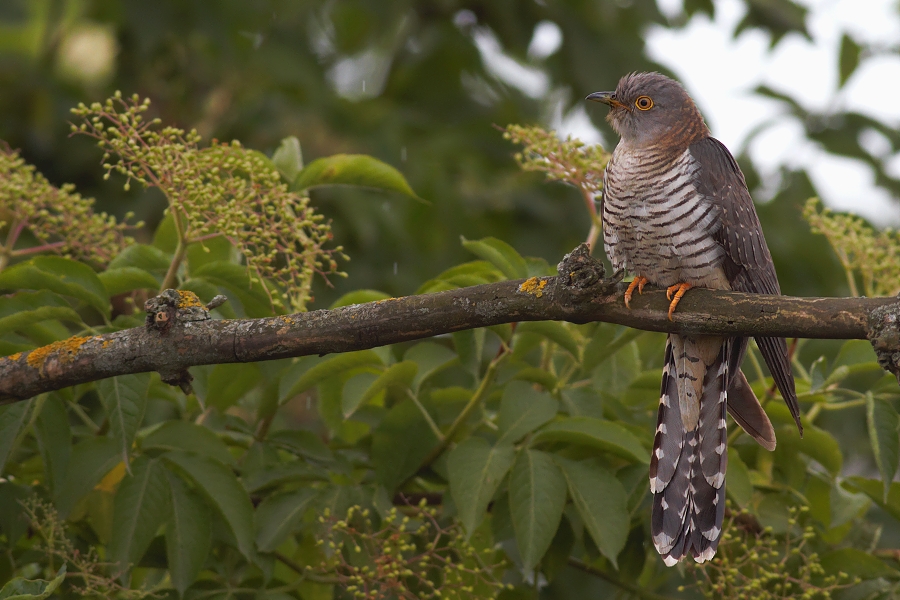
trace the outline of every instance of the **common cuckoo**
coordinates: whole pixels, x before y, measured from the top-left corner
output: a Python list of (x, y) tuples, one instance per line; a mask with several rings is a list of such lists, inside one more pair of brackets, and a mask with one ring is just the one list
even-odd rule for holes
[[(765, 294), (781, 293), (774, 266), (742, 172), (725, 145), (712, 137), (697, 107), (680, 84), (658, 73), (634, 73), (621, 78), (615, 91), (593, 93), (586, 98), (609, 105), (608, 120), (621, 138), (606, 169), (601, 211), (605, 250), (613, 266), (635, 276), (624, 295), (627, 306), (636, 288), (640, 294), (645, 284), (668, 288), (669, 318), (686, 290), (693, 286)], [(670, 567), (689, 554), (699, 563), (713, 558), (719, 542), (724, 513), (727, 456), (726, 409), (748, 434), (769, 451), (777, 444), (772, 425), (739, 367), (749, 345), (746, 337), (668, 335), (657, 424), (650, 467), (650, 486), (653, 497), (651, 525), (653, 544)], [(798, 403), (786, 344), (783, 338), (757, 337), (757, 344), (802, 434)]]

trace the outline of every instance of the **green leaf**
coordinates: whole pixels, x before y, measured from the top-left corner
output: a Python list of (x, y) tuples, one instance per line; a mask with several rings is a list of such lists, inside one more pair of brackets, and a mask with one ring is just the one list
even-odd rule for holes
[[(225, 289), (236, 297), (243, 307), (245, 314), (251, 318), (257, 318), (269, 316), (273, 314), (272, 306), (265, 288), (257, 279), (252, 281), (246, 267), (227, 261), (213, 261), (195, 270), (192, 274), (193, 278), (203, 280)], [(271, 289), (273, 296), (277, 297), (277, 290)]]
[(513, 381), (506, 386), (501, 401), (497, 423), (500, 436), (498, 444), (505, 442), (513, 443), (550, 420), (556, 415), (558, 408), (558, 402), (551, 397), (549, 393), (536, 391), (533, 386), (521, 381)]
[(364, 372), (353, 375), (345, 381), (341, 397), (341, 408), (343, 419), (349, 418), (359, 407), (365, 403), (367, 392), (378, 378), (378, 374), (369, 372)]
[[(859, 517), (870, 505), (870, 500), (865, 493), (857, 493), (849, 491), (842, 486), (838, 478), (831, 487), (829, 495), (830, 513), (830, 517), (829, 524), (831, 528), (839, 527)], [(883, 495), (886, 499), (887, 494)]]
[(76, 311), (68, 307), (43, 307), (32, 310), (28, 310), (0, 318), (0, 335), (4, 335), (11, 332), (23, 330), (32, 325), (37, 324), (51, 320), (67, 321), (75, 324), (82, 325), (82, 320)]
[(37, 439), (44, 465), (46, 479), (52, 491), (56, 491), (65, 479), (72, 449), (72, 435), (65, 403), (58, 393), (50, 393), (40, 407), (40, 412), (34, 422), (34, 432)]
[(358, 304), (362, 304), (384, 300), (391, 298), (389, 294), (377, 290), (367, 289), (361, 290), (354, 290), (343, 295), (330, 306), (331, 309)]
[(183, 596), (185, 591), (196, 579), (209, 554), (211, 543), (211, 520), (207, 506), (199, 496), (195, 493), (178, 477), (167, 472), (169, 500), (171, 509), (166, 525), (165, 537), (168, 567), (172, 582), (179, 594)]
[(18, 577), (7, 582), (0, 591), (0, 600), (42, 600), (47, 598), (55, 591), (65, 578), (66, 570), (65, 562), (60, 568), (53, 580), (49, 581), (39, 579), (35, 580), (28, 580)]
[(258, 505), (255, 516), (257, 532), (256, 543), (259, 550), (263, 552), (271, 552), (280, 546), (289, 535), (295, 531), (305, 513), (317, 495), (314, 490), (307, 488), (300, 489), (276, 494), (269, 496)]
[(515, 450), (511, 444), (498, 444), (492, 447), (482, 437), (470, 437), (459, 444), (447, 455), (447, 463), (450, 491), (458, 512), (460, 520), (469, 538), (477, 528), (487, 511), (488, 505), (515, 459)]
[(106, 411), (110, 427), (110, 435), (117, 443), (122, 459), (127, 463), (130, 450), (137, 430), (142, 420), (146, 406), (150, 379), (149, 373), (141, 373), (116, 377), (103, 380), (98, 383), (98, 393)]
[(325, 185), (352, 185), (399, 193), (415, 199), (420, 200), (401, 173), (393, 167), (370, 156), (338, 154), (332, 156), (318, 159), (303, 168), (293, 181), (290, 189), (298, 191)]
[[(862, 363), (877, 363), (877, 359), (871, 344), (866, 340), (848, 340), (842, 346), (832, 366), (832, 371), (842, 366), (846, 366), (850, 367)], [(829, 383), (826, 379), (826, 383)]]
[(748, 468), (741, 459), (739, 454), (733, 448), (729, 450), (728, 458), (727, 481), (726, 492), (731, 500), (735, 502), (741, 507), (748, 507), (752, 499), (753, 487)]
[(860, 63), (861, 49), (860, 45), (853, 40), (848, 34), (844, 33), (842, 37), (839, 53), (839, 87), (843, 87), (854, 72)]
[(203, 456), (189, 454), (180, 450), (172, 450), (161, 457), (175, 467), (195, 484), (210, 506), (214, 507), (228, 525), (237, 542), (238, 549), (248, 560), (253, 560), (254, 552), (253, 543), (254, 537), (253, 508), (248, 494), (232, 471), (218, 462)]
[(280, 446), (295, 454), (298, 454), (308, 458), (325, 462), (334, 460), (334, 456), (332, 452), (319, 436), (310, 431), (302, 430), (280, 430), (270, 433), (266, 439), (270, 443)]
[(299, 361), (289, 368), (289, 372), (284, 376), (283, 380), (290, 380), (291, 376), (290, 371), (302, 373), (290, 387), (284, 392), (279, 394), (283, 402), (317, 385), (323, 381), (357, 368), (370, 365), (375, 366), (382, 366), (383, 362), (377, 353), (371, 350), (345, 353), (326, 358), (309, 367), (310, 361)]
[(566, 479), (550, 455), (540, 451), (525, 448), (519, 454), (511, 471), (509, 481), (509, 506), (519, 550), (525, 571), (533, 569), (547, 550), (559, 525), (566, 499)]
[(232, 243), (222, 235), (198, 242), (191, 243), (187, 246), (186, 253), (188, 273), (193, 273), (208, 264), (224, 261), (227, 262), (232, 262), (235, 257), (238, 256), (238, 252)]
[(871, 447), (884, 484), (884, 498), (886, 502), (890, 486), (897, 471), (900, 460), (900, 437), (898, 437), (898, 427), (900, 427), (900, 420), (897, 413), (892, 404), (882, 398), (875, 398), (871, 392), (866, 392), (866, 409), (868, 429)]
[(844, 482), (864, 493), (877, 504), (896, 519), (900, 522), (900, 483), (895, 482), (891, 483), (887, 499), (885, 502), (883, 491), (883, 487), (881, 481), (859, 477), (849, 477)]
[(422, 463), (439, 441), (417, 405), (410, 399), (406, 399), (393, 407), (387, 414), (375, 430), (372, 437), (372, 460), (375, 464), (376, 480), (380, 483), (391, 493), (395, 488), (409, 477), (416, 473)]
[(2, 481), (0, 485), (0, 530), (5, 536), (7, 545), (14, 546), (18, 541), (30, 528), (23, 508), (26, 501), (35, 493), (35, 488), (6, 481)]
[(303, 161), (301, 147), (298, 139), (294, 136), (290, 136), (282, 139), (280, 144), (274, 153), (271, 160), (278, 172), (288, 182), (294, 182), (303, 168)]
[(220, 364), (214, 366), (207, 380), (206, 402), (209, 406), (213, 406), (223, 411), (232, 406), (260, 383), (261, 379), (261, 373), (258, 365), (251, 363), (236, 363), (232, 364)]
[(538, 431), (532, 439), (532, 445), (551, 442), (563, 442), (594, 447), (615, 454), (624, 458), (649, 464), (650, 460), (649, 452), (641, 444), (637, 437), (627, 429), (617, 423), (590, 417), (569, 417), (550, 423)]
[(245, 488), (250, 492), (255, 494), (264, 490), (287, 484), (305, 484), (318, 481), (328, 481), (328, 470), (314, 467), (302, 461), (294, 461), (289, 463), (265, 468), (256, 469), (244, 472), (242, 479)]
[(783, 448), (787, 453), (800, 452), (817, 461), (835, 477), (840, 473), (843, 461), (841, 450), (837, 440), (828, 432), (812, 425), (804, 424), (804, 434), (801, 440), (795, 426), (786, 424), (776, 428), (776, 433), (779, 443), (779, 448)]
[(418, 392), (423, 382), (433, 375), (450, 366), (451, 363), (457, 359), (457, 354), (445, 346), (432, 342), (421, 342), (410, 348), (404, 355), (404, 360), (413, 362), (419, 367), (411, 385), (414, 391)]
[(461, 364), (465, 370), (477, 379), (480, 375), (483, 356), (483, 350), (486, 333), (486, 329), (482, 328), (458, 331), (451, 334), (456, 352)]
[(896, 579), (900, 573), (869, 553), (855, 548), (844, 548), (824, 553), (821, 557), (821, 564), (827, 574), (843, 573), (851, 578), (858, 577), (864, 580), (885, 577)]
[(523, 322), (518, 325), (517, 329), (517, 333), (533, 333), (545, 338), (553, 342), (566, 351), (574, 358), (578, 360), (580, 356), (580, 344), (569, 328), (563, 323), (555, 321), (537, 321), (533, 322)]
[(109, 269), (97, 275), (106, 290), (107, 295), (111, 297), (123, 293), (141, 289), (158, 290), (160, 283), (155, 277), (145, 270), (135, 267), (119, 267), (121, 268)]
[(462, 244), (464, 248), (481, 258), (488, 261), (501, 271), (507, 279), (521, 279), (527, 277), (528, 271), (526, 262), (514, 248), (505, 242), (496, 238), (488, 237), (477, 240), (468, 240), (462, 236)]
[(119, 444), (113, 439), (106, 437), (86, 439), (73, 447), (66, 478), (54, 495), (56, 505), (61, 517), (66, 518), (84, 496), (93, 489), (110, 470), (121, 462), (121, 453)]
[(601, 553), (618, 569), (617, 556), (625, 546), (630, 526), (630, 517), (627, 507), (627, 494), (621, 482), (606, 469), (590, 461), (578, 462), (554, 456), (557, 465), (561, 468), (568, 487), (569, 493), (587, 529)]
[(112, 259), (108, 266), (108, 270), (133, 267), (161, 277), (166, 273), (173, 258), (155, 246), (143, 244), (132, 244)]
[[(345, 384), (344, 395), (342, 401), (342, 408), (345, 419), (353, 414), (359, 406), (363, 406), (376, 397), (380, 392), (391, 387), (409, 387), (418, 370), (417, 364), (411, 361), (405, 360), (391, 366), (379, 375), (364, 373), (356, 376)], [(348, 389), (355, 378), (362, 380), (369, 381), (360, 394), (354, 394)]]
[(504, 279), (503, 273), (489, 262), (482, 260), (478, 260), (457, 265), (448, 269), (433, 279), (426, 282), (417, 290), (416, 294), (423, 294), (500, 281)]
[(235, 461), (227, 446), (216, 434), (206, 427), (188, 421), (176, 420), (168, 420), (145, 437), (141, 443), (141, 448), (145, 451), (152, 449), (170, 450), (179, 449), (200, 454), (226, 465), (233, 465)]
[(127, 570), (141, 559), (158, 530), (163, 525), (170, 511), (168, 483), (164, 469), (158, 460), (141, 456), (136, 459), (131, 466), (132, 475), (123, 479), (115, 495), (113, 516), (112, 539), (110, 545), (110, 559), (118, 564), (120, 569)]
[(47, 290), (78, 299), (95, 309), (104, 317), (109, 318), (111, 309), (106, 289), (96, 273), (88, 265), (69, 259), (56, 256), (38, 256), (28, 261), (11, 266), (0, 272), (0, 289), (15, 290), (24, 289)]
[(18, 439), (19, 435), (30, 419), (34, 400), (28, 400), (0, 406), (0, 474), (4, 473), (6, 463)]

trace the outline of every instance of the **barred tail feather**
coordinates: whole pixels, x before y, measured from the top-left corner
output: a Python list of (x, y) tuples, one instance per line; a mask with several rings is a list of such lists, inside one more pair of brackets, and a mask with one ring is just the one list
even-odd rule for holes
[(654, 494), (651, 521), (653, 543), (666, 564), (670, 567), (689, 554), (698, 562), (709, 560), (714, 556), (719, 541), (724, 513), (725, 470), (727, 465), (727, 436), (725, 420), (729, 369), (728, 360), (733, 340), (718, 338), (693, 338), (671, 335), (667, 344), (657, 430), (651, 462), (651, 490)]

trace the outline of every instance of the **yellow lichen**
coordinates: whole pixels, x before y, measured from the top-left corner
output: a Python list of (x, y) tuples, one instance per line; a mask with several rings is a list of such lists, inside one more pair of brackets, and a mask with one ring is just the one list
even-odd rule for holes
[(79, 351), (81, 346), (91, 338), (74, 336), (65, 340), (55, 342), (32, 351), (27, 356), (27, 364), (33, 368), (42, 370), (47, 359), (53, 354), (57, 354), (61, 363), (66, 363), (71, 362)]
[(21, 352), (19, 352), (6, 357), (10, 360), (13, 361), (18, 361), (22, 354)]
[(538, 298), (542, 297), (543, 291), (547, 284), (547, 279), (540, 279), (536, 277), (532, 277), (523, 282), (519, 287), (519, 291), (521, 292), (530, 294)]
[(105, 349), (113, 343), (113, 340), (104, 340), (102, 343), (102, 348)]
[(177, 307), (178, 308), (204, 307), (205, 306), (196, 294), (190, 291), (184, 290), (178, 290), (179, 300)]

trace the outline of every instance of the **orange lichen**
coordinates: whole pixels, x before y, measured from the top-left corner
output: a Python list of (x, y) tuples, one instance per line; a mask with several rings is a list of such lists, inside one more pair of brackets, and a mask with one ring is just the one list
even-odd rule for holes
[(34, 350), (29, 353), (26, 360), (28, 365), (35, 369), (43, 370), (44, 365), (50, 356), (56, 354), (61, 363), (66, 363), (71, 362), (79, 351), (82, 345), (91, 338), (85, 337), (74, 336), (65, 340), (54, 342), (48, 345)]
[(104, 340), (102, 343), (102, 348), (105, 349), (112, 344), (113, 344), (114, 340)]
[(179, 300), (177, 307), (178, 308), (204, 307), (205, 306), (196, 294), (190, 291), (184, 290), (178, 290)]
[(543, 291), (547, 284), (547, 279), (540, 279), (536, 277), (532, 277), (523, 282), (519, 287), (519, 291), (521, 292), (530, 294), (538, 298), (542, 297)]
[(10, 360), (13, 361), (18, 361), (22, 354), (21, 352), (19, 352), (6, 357)]

